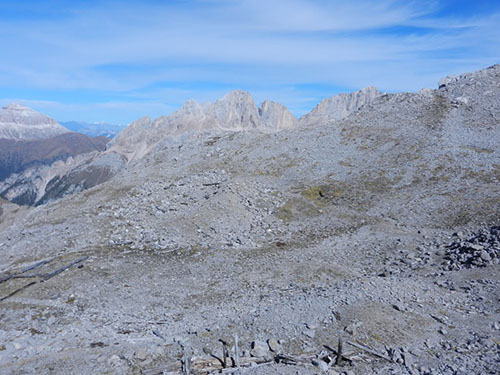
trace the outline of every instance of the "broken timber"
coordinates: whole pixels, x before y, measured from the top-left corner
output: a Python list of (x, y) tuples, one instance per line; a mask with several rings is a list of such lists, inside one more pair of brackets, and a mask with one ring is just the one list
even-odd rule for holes
[[(34, 269), (39, 267), (52, 261), (54, 259), (41, 261), (34, 264), (23, 269), (19, 272), (14, 274), (8, 275), (0, 279), (0, 283), (7, 281), (11, 279), (15, 279), (36, 277), (43, 278), (40, 282), (44, 282), (57, 275), (69, 268), (88, 259), (88, 255), (83, 257), (79, 258), (68, 264), (50, 273), (46, 274), (22, 275), (26, 272)], [(5, 300), (13, 296), (19, 292), (29, 287), (38, 283), (38, 281), (34, 281), (15, 290), (6, 296), (0, 298), (0, 302)]]
[(364, 345), (356, 343), (351, 341), (347, 341), (347, 345), (348, 344), (359, 349), (364, 351), (377, 357), (388, 361), (391, 362), (393, 362), (390, 358), (371, 349)]

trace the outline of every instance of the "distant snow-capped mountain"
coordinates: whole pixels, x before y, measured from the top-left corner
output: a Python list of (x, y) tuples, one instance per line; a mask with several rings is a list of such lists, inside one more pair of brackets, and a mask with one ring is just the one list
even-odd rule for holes
[(69, 132), (69, 130), (62, 126), (55, 120), (34, 110), (17, 103), (12, 103), (0, 109), (0, 139), (23, 140), (36, 140), (49, 138)]

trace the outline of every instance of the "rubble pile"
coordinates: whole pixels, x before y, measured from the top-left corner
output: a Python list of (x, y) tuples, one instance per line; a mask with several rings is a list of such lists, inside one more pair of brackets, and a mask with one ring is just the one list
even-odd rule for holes
[(449, 270), (458, 270), (463, 268), (484, 267), (493, 264), (498, 264), (500, 253), (500, 226), (494, 226), (489, 229), (483, 229), (474, 234), (469, 238), (465, 240), (459, 235), (457, 240), (447, 246), (445, 257), (445, 268)]

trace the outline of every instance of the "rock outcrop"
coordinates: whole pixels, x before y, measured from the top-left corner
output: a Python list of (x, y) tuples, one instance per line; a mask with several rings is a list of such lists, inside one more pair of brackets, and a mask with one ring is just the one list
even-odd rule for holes
[(0, 109), (0, 138), (16, 140), (29, 140), (46, 139), (69, 132), (69, 130), (60, 125), (57, 121), (43, 114), (37, 112), (29, 108), (17, 103), (12, 103)]
[(294, 128), (299, 125), (298, 119), (284, 106), (279, 103), (265, 100), (260, 106), (259, 109), (259, 113), (261, 120), (263, 124), (266, 129), (271, 129), (278, 130)]
[(322, 100), (312, 111), (300, 118), (300, 124), (304, 126), (313, 126), (325, 124), (332, 120), (340, 120), (347, 117), (354, 112), (358, 110), (363, 106), (382, 94), (382, 93), (374, 87), (370, 86), (351, 93), (342, 93)]

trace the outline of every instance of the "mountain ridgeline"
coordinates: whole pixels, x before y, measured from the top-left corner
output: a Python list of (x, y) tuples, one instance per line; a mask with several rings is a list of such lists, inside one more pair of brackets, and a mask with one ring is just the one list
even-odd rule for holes
[(193, 100), (188, 101), (177, 111), (167, 116), (160, 117), (153, 121), (148, 117), (144, 117), (133, 123), (116, 136), (110, 144), (113, 150), (125, 156), (129, 161), (135, 158), (141, 158), (146, 154), (160, 141), (166, 137), (179, 136), (188, 133), (235, 131), (254, 131), (268, 133), (305, 126), (312, 126), (323, 125), (332, 120), (339, 120), (346, 117), (381, 94), (378, 90), (373, 87), (369, 87), (349, 94), (342, 94), (325, 99), (308, 114), (298, 119), (284, 106), (279, 103), (271, 101), (265, 101), (258, 107), (249, 93), (241, 90), (232, 91), (213, 103), (207, 103), (201, 104)]
[[(50, 142), (46, 140), (39, 145), (33, 144), (2, 147), (4, 163), (0, 167), (0, 196), (19, 204), (38, 205), (84, 190), (107, 181), (127, 165), (142, 159), (166, 142), (182, 145), (188, 138), (236, 132), (266, 134), (327, 126), (337, 132), (342, 123), (353, 121), (359, 113), (363, 113), (375, 123), (391, 117), (402, 130), (410, 124), (424, 121), (429, 129), (442, 126), (443, 121), (460, 114), (455, 123), (471, 122), (480, 124), (494, 120), (497, 112), (497, 101), (489, 99), (479, 104), (477, 90), (484, 96), (499, 89), (491, 83), (498, 79), (499, 65), (487, 69), (441, 80), (437, 90), (425, 89), (418, 93), (385, 94), (372, 87), (367, 87), (355, 92), (337, 95), (323, 100), (310, 112), (298, 119), (286, 107), (276, 102), (266, 101), (257, 106), (250, 94), (241, 90), (232, 91), (215, 102), (202, 104), (190, 99), (178, 110), (167, 116), (163, 116), (153, 120), (148, 117), (138, 119), (119, 133), (108, 143), (102, 138), (79, 138), (80, 146), (54, 146), (57, 141), (76, 141), (76, 136), (69, 133), (55, 121), (17, 104), (7, 106), (0, 113), (0, 137), (13, 141), (49, 138), (54, 134), (59, 135)], [(362, 126), (351, 128), (350, 134), (361, 142), (367, 136), (361, 133)], [(479, 116), (469, 117), (466, 108), (478, 110)], [(421, 105), (425, 106), (408, 113), (408, 108)], [(26, 148), (32, 150), (20, 156), (20, 150)], [(491, 86), (491, 90), (484, 89)]]

